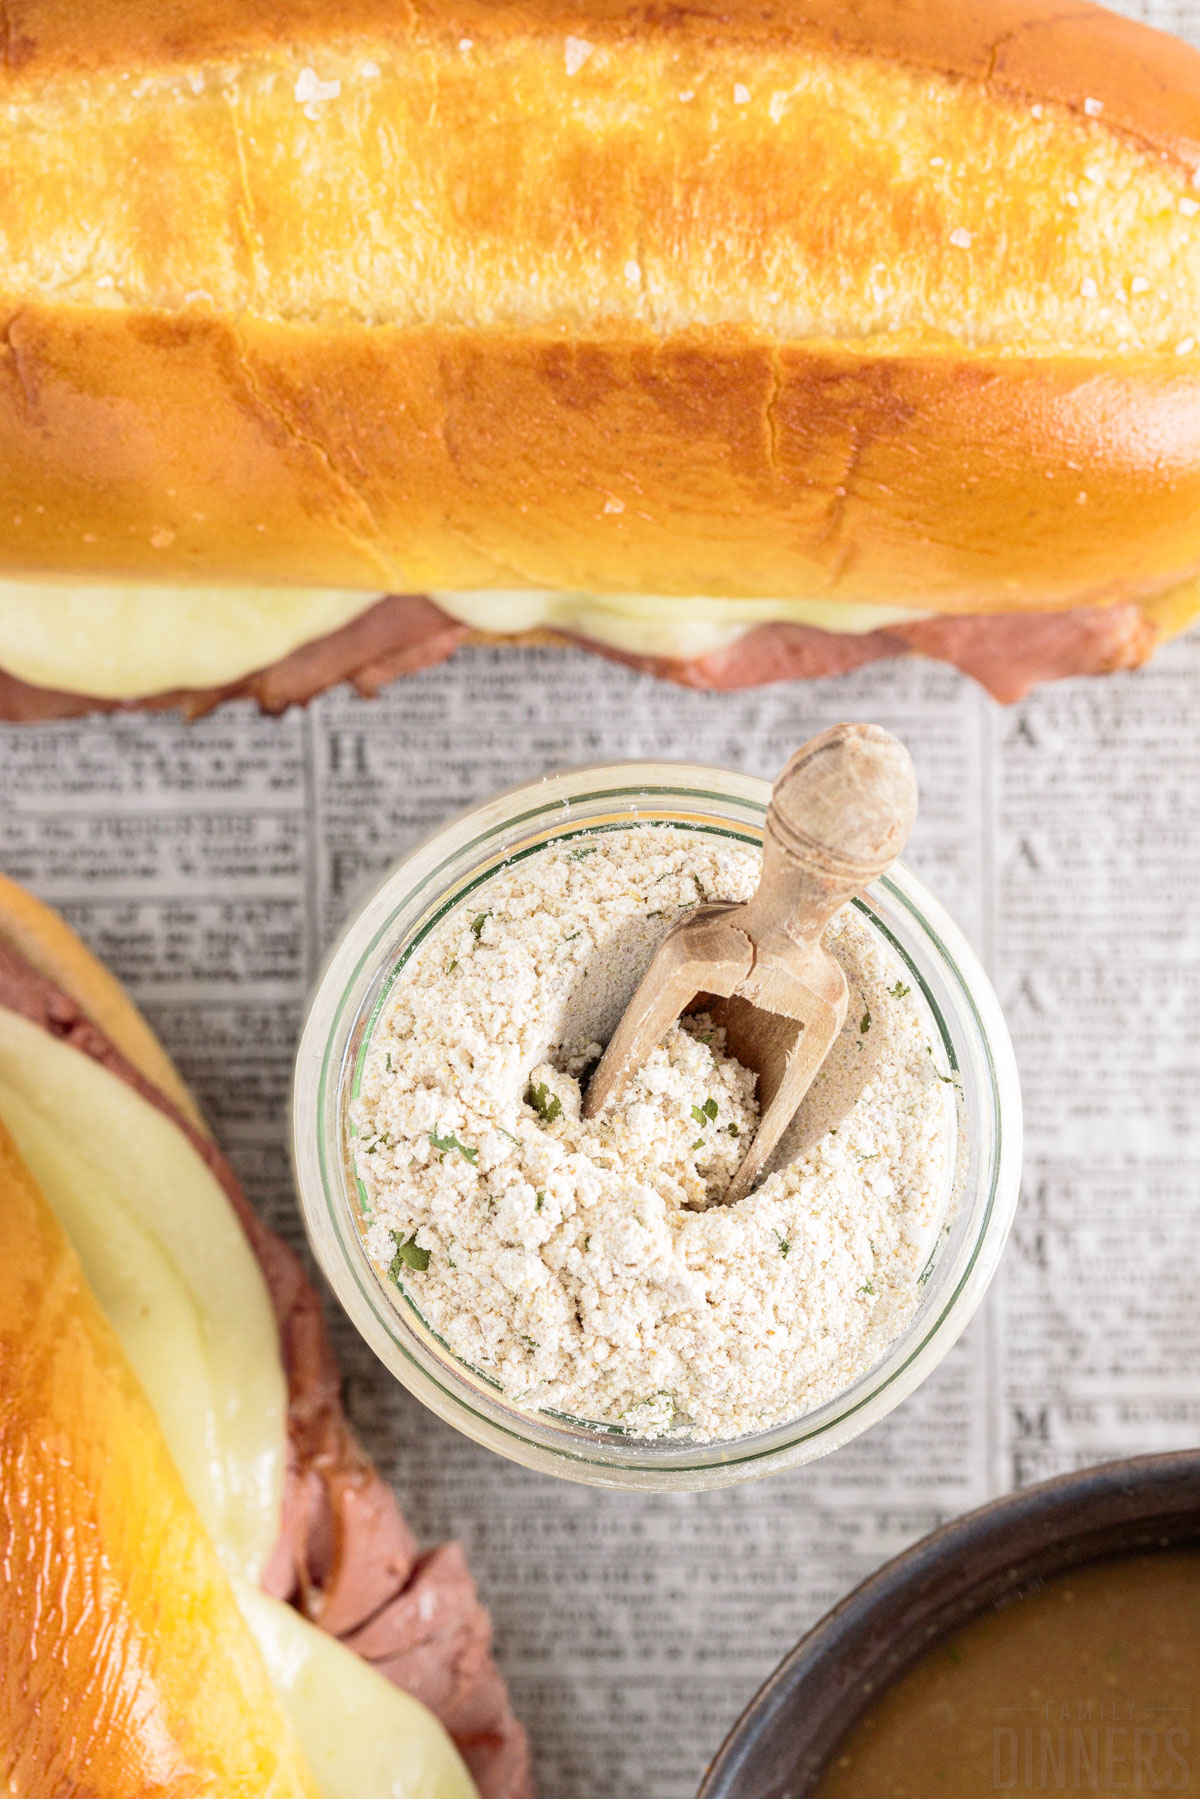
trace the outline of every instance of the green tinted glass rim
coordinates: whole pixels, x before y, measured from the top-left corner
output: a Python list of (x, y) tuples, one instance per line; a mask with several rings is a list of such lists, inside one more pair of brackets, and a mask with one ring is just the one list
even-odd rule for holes
[[(880, 1382), (807, 1430), (802, 1417), (771, 1428), (791, 1431), (788, 1440), (725, 1455), (723, 1443), (695, 1446), (709, 1453), (699, 1461), (622, 1457), (618, 1463), (569, 1443), (539, 1444), (546, 1452), (582, 1466), (663, 1475), (708, 1471), (715, 1466), (736, 1467), (791, 1457), (796, 1449), (841, 1427), (894, 1386), (943, 1329), (972, 1278), (988, 1239), (1004, 1157), (1004, 1130), (997, 1073), (989, 1035), (972, 990), (941, 937), (901, 887), (886, 873), (876, 884), (909, 915), (950, 972), (970, 1014), (987, 1069), (991, 1119), (990, 1179), (979, 1226), (959, 1277), (907, 1355)], [(330, 1191), (326, 1121), (331, 1073), (330, 1046), (338, 1037), (351, 994), (390, 929), (395, 910), (378, 927), (345, 980), (322, 1055), (317, 1098), (317, 1133), (323, 1195), (332, 1223), (340, 1236), (339, 1200)], [(431, 930), (471, 892), (502, 870), (550, 846), (545, 839), (498, 858), (442, 902), (415, 932), (372, 1007), (352, 1075), (351, 1097), (357, 1097), (365, 1052), (385, 998), (405, 963)], [(724, 808), (732, 802), (765, 820), (767, 803), (707, 788), (636, 785), (598, 789), (575, 796), (574, 805), (633, 798), (645, 802), (649, 813), (672, 800), (707, 801)], [(762, 838), (730, 826), (641, 817), (635, 813), (627, 820), (551, 833), (554, 845), (609, 831), (649, 824), (722, 836), (757, 847)], [(490, 1431), (528, 1447), (532, 1439), (499, 1416), (480, 1411), (421, 1362), (400, 1338), (390, 1338), (405, 1360), (457, 1410), (473, 1413)], [(853, 900), (913, 974), (935, 1020), (952, 1069), (961, 1072), (944, 1014), (911, 956), (865, 900)], [(358, 1257), (347, 1257), (354, 1284), (373, 1310), (381, 1292), (388, 1307), (394, 1303), (371, 1265), (355, 1230)], [(456, 847), (422, 877), (422, 886), (433, 886), (445, 871), (496, 837), (496, 826), (492, 823)], [(530, 1419), (551, 1418), (627, 1443), (646, 1441), (670, 1446), (668, 1439), (640, 1439), (622, 1428), (575, 1420), (547, 1409), (529, 1412)], [(499, 1392), (498, 1384), (458, 1358), (431, 1328), (404, 1289), (397, 1288), (416, 1317), (460, 1367)], [(504, 829), (510, 832), (531, 821), (547, 821), (545, 800), (504, 820)], [(360, 1261), (370, 1269), (371, 1285), (364, 1281)], [(869, 1369), (859, 1382), (872, 1383)]]

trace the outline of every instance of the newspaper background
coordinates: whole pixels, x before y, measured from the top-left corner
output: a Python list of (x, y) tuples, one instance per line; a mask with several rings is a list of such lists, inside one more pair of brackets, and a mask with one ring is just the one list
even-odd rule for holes
[(987, 1306), (937, 1373), (885, 1423), (821, 1464), (719, 1494), (641, 1498), (583, 1489), (526, 1472), (456, 1436), (390, 1380), (342, 1317), (334, 1320), (355, 1422), (395, 1483), (422, 1538), (460, 1534), (495, 1620), (500, 1659), (535, 1744), (543, 1799), (688, 1799), (709, 1756), (753, 1690), (809, 1624), (877, 1564), (937, 1523), (1007, 1488), (1081, 1463), (1200, 1441), (1200, 1320), (1193, 1272), (1200, 1261), (1200, 931), (1193, 902), (1200, 874), (1200, 755), (1194, 725), (1200, 670), (1200, 634), (1135, 675), (1053, 685), (1006, 711), (953, 671), (917, 661), (875, 665), (848, 678), (718, 696), (677, 690), (575, 651), (472, 649), (366, 703), (343, 691), (277, 721), (237, 704), (201, 722), (133, 716), (0, 730), (0, 867), (56, 904), (130, 985), (196, 1089), (255, 1201), (286, 1236), (300, 1240), (284, 1143), (290, 1060), (306, 991), (331, 937), (360, 887), (444, 818), (508, 785), (573, 765), (632, 756), (701, 759), (770, 776), (799, 742), (844, 715), (881, 721), (911, 744), (922, 782), (922, 812), (908, 859), (956, 915), (992, 972), (1015, 1038), (1028, 1114), (1026, 1185), (1014, 1237)]

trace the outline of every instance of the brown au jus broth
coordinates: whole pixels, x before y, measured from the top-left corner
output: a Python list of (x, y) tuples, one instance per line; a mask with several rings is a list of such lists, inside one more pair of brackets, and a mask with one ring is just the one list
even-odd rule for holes
[(1200, 1550), (1125, 1557), (1081, 1568), (980, 1617), (930, 1650), (891, 1687), (849, 1733), (813, 1788), (811, 1799), (991, 1799), (997, 1794), (1072, 1792), (1108, 1796), (1158, 1792), (1200, 1794)]

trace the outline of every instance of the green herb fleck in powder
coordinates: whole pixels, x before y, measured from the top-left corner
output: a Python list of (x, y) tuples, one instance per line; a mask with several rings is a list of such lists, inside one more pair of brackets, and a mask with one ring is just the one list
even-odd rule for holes
[(388, 1270), (388, 1278), (399, 1284), (402, 1278), (402, 1270), (406, 1269), (424, 1272), (430, 1266), (431, 1253), (416, 1244), (415, 1231), (405, 1234), (394, 1229), (390, 1232), (395, 1246), (395, 1251)]
[(452, 1151), (457, 1151), (472, 1165), (477, 1164), (478, 1149), (463, 1145), (453, 1133), (441, 1138), (435, 1128), (430, 1134), (430, 1142), (443, 1156)]
[(666, 1401), (672, 1406), (673, 1410), (677, 1408), (676, 1396), (671, 1392), (664, 1390), (659, 1390), (633, 1402), (618, 1415), (623, 1418), (631, 1412), (643, 1407), (651, 1406), (662, 1400)]
[(547, 1123), (553, 1123), (562, 1113), (562, 1106), (560, 1098), (550, 1090), (546, 1082), (530, 1083), (525, 1096), (526, 1103)]

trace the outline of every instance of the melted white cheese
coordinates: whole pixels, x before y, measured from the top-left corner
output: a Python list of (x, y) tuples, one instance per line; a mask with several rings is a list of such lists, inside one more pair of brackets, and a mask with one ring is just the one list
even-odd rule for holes
[[(22, 1158), (63, 1225), (85, 1269), (85, 1273), (155, 1411), (185, 1485), (215, 1542), (227, 1537), (226, 1485), (211, 1372), (206, 1358), (200, 1317), (192, 1295), (160, 1245), (132, 1216), (111, 1173), (67, 1143), (61, 1124), (53, 1124), (19, 1097), (7, 1082), (0, 1081), (0, 1113)], [(236, 1566), (237, 1557), (226, 1553), (224, 1560)]]
[(110, 1071), (21, 1016), (0, 1007), (0, 1112), (31, 1172), (77, 1250), (88, 1278), (153, 1406), (185, 1484), (229, 1571), (256, 1579), (278, 1539), (286, 1452), (286, 1390), (275, 1320), (261, 1271), (224, 1192), (177, 1126)]
[(351, 591), (129, 585), (99, 586), (0, 581), (0, 668), (34, 685), (112, 700), (134, 699), (175, 689), (221, 686), (267, 666), (299, 647), (345, 625), (380, 596)]
[(235, 1595), (293, 1728), (322, 1799), (479, 1799), (474, 1783), (444, 1728), (427, 1708), (391, 1684), (359, 1656), (303, 1619), (296, 1611), (242, 1581), (234, 1581)]
[[(99, 586), (0, 581), (0, 669), (38, 686), (114, 700), (133, 700), (174, 689), (218, 687), (273, 663), (303, 645), (352, 621), (380, 596), (356, 591), (213, 588), (139, 585)], [(763, 622), (792, 622), (855, 635), (928, 615), (900, 608), (784, 599), (685, 598), (628, 594), (597, 596), (579, 592), (481, 590), (436, 592), (431, 596), (444, 612), (476, 629), (502, 635), (542, 628), (585, 637), (630, 653), (684, 659), (713, 653)]]
[(279, 1535), (286, 1434), (286, 1390), (274, 1317), (259, 1267), (223, 1190), (175, 1125), (108, 1070), (19, 1015), (0, 1007), (0, 1117), (79, 1255), (86, 1276), (143, 1387), (190, 1495), (231, 1577), (238, 1599), (322, 1799), (478, 1799), (476, 1788), (444, 1728), (422, 1704), (398, 1690), (355, 1654), (252, 1585)]
[(759, 624), (779, 622), (807, 625), (830, 632), (860, 635), (901, 622), (911, 622), (928, 614), (904, 608), (812, 600), (722, 598), (703, 595), (687, 598), (641, 594), (593, 595), (581, 592), (479, 590), (434, 592), (431, 597), (444, 612), (478, 630), (509, 635), (541, 628), (586, 637), (629, 653), (685, 660), (717, 652)]

